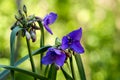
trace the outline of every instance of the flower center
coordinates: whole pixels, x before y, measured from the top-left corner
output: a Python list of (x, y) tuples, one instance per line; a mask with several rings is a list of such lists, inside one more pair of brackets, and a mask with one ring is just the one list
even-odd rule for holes
[(73, 41), (72, 38), (71, 38), (68, 36), (67, 35), (68, 40), (68, 44), (72, 44)]
[(50, 23), (50, 19), (49, 18), (46, 20), (46, 24), (49, 24)]
[(55, 57), (56, 55), (56, 53), (52, 52), (51, 51), (51, 56)]

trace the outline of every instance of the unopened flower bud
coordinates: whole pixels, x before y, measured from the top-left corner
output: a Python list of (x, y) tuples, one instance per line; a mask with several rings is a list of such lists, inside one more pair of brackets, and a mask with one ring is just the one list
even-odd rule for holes
[(25, 34), (28, 40), (30, 40), (31, 36), (29, 32), (27, 30)]
[(23, 9), (24, 13), (27, 14), (27, 9), (25, 5), (24, 4)]
[(20, 16), (19, 18), (16, 14), (15, 17), (15, 18), (18, 22), (20, 20)]
[(32, 40), (32, 42), (35, 42), (36, 40), (36, 35), (35, 31), (33, 31), (31, 30), (30, 32)]
[(13, 30), (16, 26), (17, 22), (15, 22), (11, 27), (10, 29)]
[(31, 15), (26, 18), (29, 20), (33, 20), (35, 17), (35, 15)]
[(59, 70), (60, 68), (60, 66), (56, 64), (55, 65), (56, 69)]
[(55, 41), (55, 45), (57, 46), (61, 45), (61, 42), (59, 38), (57, 37)]
[(23, 28), (22, 33), (23, 38), (26, 34), (26, 32)]
[(40, 27), (39, 27), (35, 25), (31, 27), (36, 30), (40, 30)]
[(18, 10), (18, 12), (22, 17), (23, 14), (21, 10)]

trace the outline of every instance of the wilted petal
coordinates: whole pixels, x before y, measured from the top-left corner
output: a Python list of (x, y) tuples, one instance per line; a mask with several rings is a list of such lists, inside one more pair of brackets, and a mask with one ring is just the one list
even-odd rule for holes
[(82, 46), (79, 41), (75, 41), (77, 42), (73, 42), (70, 47), (71, 49), (77, 53), (83, 53), (84, 52), (84, 48)]
[(82, 35), (82, 28), (75, 30), (68, 34), (67, 37), (68, 35), (71, 39), (76, 40), (80, 40)]
[(55, 63), (60, 66), (63, 66), (64, 62), (65, 62), (66, 56), (64, 53), (61, 53), (61, 55), (57, 55), (57, 59), (56, 59)]
[(62, 39), (62, 43), (61, 48), (64, 50), (68, 48), (69, 47), (68, 42), (69, 44), (67, 36), (64, 36)]

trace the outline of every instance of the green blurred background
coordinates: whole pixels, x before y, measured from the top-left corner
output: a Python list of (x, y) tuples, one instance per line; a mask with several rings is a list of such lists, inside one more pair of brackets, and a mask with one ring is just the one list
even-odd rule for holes
[[(50, 12), (55, 12), (58, 14), (58, 18), (56, 22), (50, 26), (54, 34), (55, 35), (51, 35), (45, 31), (45, 44), (47, 45), (49, 44), (54, 45), (54, 41), (56, 37), (59, 37), (60, 39), (65, 35), (72, 31), (81, 27), (83, 28), (83, 34), (81, 42), (85, 49), (85, 53), (83, 55), (82, 53), (82, 58), (84, 66), (87, 79), (88, 80), (120, 80), (120, 51), (120, 0), (0, 0), (0, 64), (4, 64), (9, 65), (10, 49), (9, 42), (10, 32), (11, 32), (10, 28), (13, 24), (15, 21), (14, 15), (18, 14), (17, 11), (24, 4), (27, 6), (29, 15), (34, 14), (41, 17), (41, 18), (45, 18), (43, 17)], [(20, 48), (18, 54), (19, 52), (18, 58), (22, 57), (22, 56), (26, 55), (27, 51), (27, 47), (25, 42), (25, 38), (20, 38), (21, 42), (21, 43), (18, 44)], [(31, 79), (29, 76), (18, 73), (16, 73), (16, 80), (26, 80)], [(38, 36), (36, 42), (31, 44), (32, 49), (34, 50), (38, 48), (39, 48), (39, 37), (40, 33), (38, 30), (37, 34)], [(26, 69), (30, 69), (29, 61), (26, 61), (26, 62), (19, 66)], [(58, 71), (57, 80), (64, 80), (64, 77), (61, 73), (61, 71)], [(34, 56), (36, 57), (35, 61), (37, 66), (39, 67), (39, 56)], [(1, 72), (4, 69), (0, 69)]]

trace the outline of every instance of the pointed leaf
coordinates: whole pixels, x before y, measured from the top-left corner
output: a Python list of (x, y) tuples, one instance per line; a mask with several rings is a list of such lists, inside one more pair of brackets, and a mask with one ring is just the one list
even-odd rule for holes
[[(44, 46), (46, 47), (42, 47), (38, 49), (33, 52), (32, 53), (33, 56), (41, 53), (41, 52), (45, 52), (47, 49), (51, 47), (52, 46)], [(25, 56), (19, 60), (14, 64), (14, 66), (18, 66), (19, 65), (28, 59), (30, 57), (27, 55)], [(5, 70), (1, 72), (0, 75), (0, 80), (4, 79), (10, 72), (9, 70)]]
[[(14, 66), (15, 59), (14, 54), (15, 56), (15, 49), (14, 51), (15, 47), (15, 38), (17, 33), (21, 30), (23, 29), (18, 26), (16, 26), (12, 31), (10, 37), (10, 65), (13, 66)], [(14, 80), (14, 71), (11, 70), (11, 76), (13, 80)]]
[(18, 32), (23, 29), (18, 26), (16, 26), (12, 31), (10, 37), (10, 54), (11, 52), (10, 57), (10, 65), (14, 66), (14, 55), (15, 49), (14, 51), (15, 43), (15, 39), (17, 32)]
[(67, 80), (73, 80), (71, 76), (61, 67), (61, 69), (66, 79)]
[(79, 73), (79, 74), (81, 78), (81, 80), (86, 80), (86, 78), (83, 65), (82, 63), (81, 56), (79, 54), (75, 54), (74, 56), (76, 61)]
[(6, 80), (7, 77), (5, 76), (9, 76), (7, 75), (11, 72), (9, 70), (5, 70), (1, 72), (0, 75), (0, 80)]
[(37, 74), (33, 72), (28, 71), (23, 69), (12, 66), (8, 66), (0, 65), (0, 67), (7, 69), (12, 70), (26, 74), (34, 77), (42, 80), (46, 80), (47, 78), (43, 76)]
[(49, 80), (56, 80), (57, 73), (57, 69), (55, 65), (56, 64), (52, 64), (50, 67), (48, 75)]

